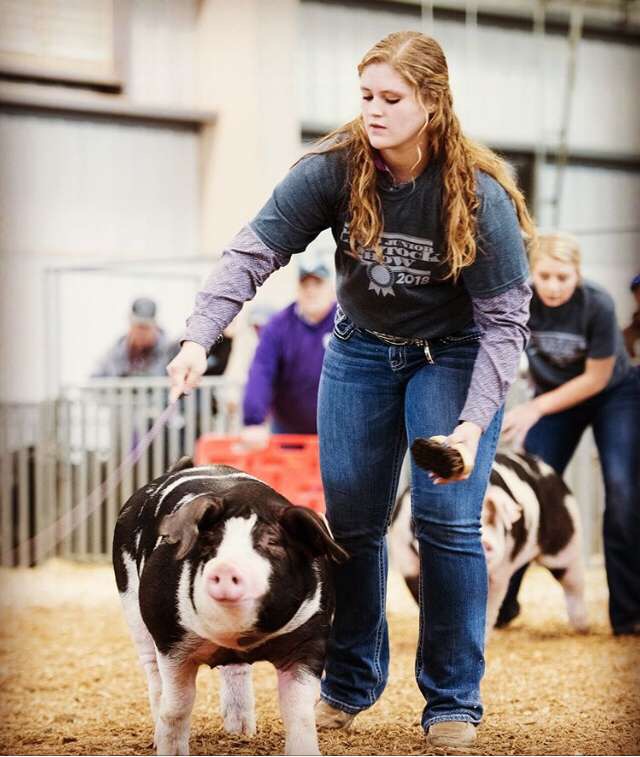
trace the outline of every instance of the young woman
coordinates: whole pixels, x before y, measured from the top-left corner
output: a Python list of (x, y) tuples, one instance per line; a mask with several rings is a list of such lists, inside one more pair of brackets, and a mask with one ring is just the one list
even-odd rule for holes
[[(531, 337), (527, 350), (530, 372), (535, 389), (535, 398), (510, 411), (505, 418), (504, 438), (523, 442), (527, 451), (538, 455), (562, 475), (572, 456), (585, 429), (591, 425), (599, 453), (605, 487), (604, 545), (609, 594), (609, 615), (614, 634), (640, 633), (640, 373), (630, 365), (611, 298), (600, 286), (581, 280), (578, 242), (568, 234), (542, 235), (530, 261), (534, 287), (530, 322)], [(513, 578), (503, 605), (502, 617), (517, 615), (517, 593), (524, 569)]]
[(181, 354), (168, 367), (175, 394), (198, 383), (207, 350), (224, 326), (269, 274), (302, 250), (325, 228), (333, 229), (339, 312), (325, 357), (319, 393), (318, 421), (322, 473), (328, 519), (336, 539), (351, 556), (336, 572), (337, 606), (316, 719), (320, 728), (348, 728), (356, 714), (375, 703), (387, 682), (389, 655), (385, 605), (387, 562), (384, 537), (394, 505), (398, 478), (407, 443), (419, 437), (446, 435), (449, 444), (463, 444), (474, 464), (471, 474), (444, 481), (412, 466), (413, 507), (423, 573), (420, 633), (416, 669), (418, 685), (427, 702), (421, 722), (432, 745), (471, 745), (482, 711), (479, 687), (484, 668), (484, 638), (487, 574), (480, 538), (480, 512), (502, 420), (503, 398), (514, 377), (527, 334), (529, 292), (523, 234), (533, 236), (533, 227), (521, 195), (501, 159), (463, 135), (453, 109), (445, 56), (436, 41), (414, 31), (390, 34), (368, 51), (359, 66), (363, 114), (327, 136), (315, 152), (299, 161), (276, 188), (268, 203), (234, 240), (196, 301)]

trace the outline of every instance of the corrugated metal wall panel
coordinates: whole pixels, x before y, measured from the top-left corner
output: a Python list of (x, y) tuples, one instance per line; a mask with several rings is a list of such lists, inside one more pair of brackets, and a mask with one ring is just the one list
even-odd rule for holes
[[(534, 144), (544, 134), (548, 142), (557, 144), (566, 75), (567, 43), (565, 37), (546, 36), (542, 49), (533, 34), (523, 31), (482, 26), (478, 28), (476, 36), (469, 34), (464, 24), (452, 21), (436, 21), (433, 33), (447, 55), (456, 108), (468, 133), (495, 144)], [(422, 30), (420, 16), (365, 7), (343, 6), (334, 3), (304, 2), (300, 6), (301, 52), (303, 63), (300, 67), (301, 115), (303, 123), (333, 126), (350, 119), (358, 110), (358, 95), (356, 65), (368, 48), (390, 32), (405, 29)], [(573, 148), (625, 153), (640, 153), (640, 100), (632, 95), (640, 85), (640, 48), (584, 39), (579, 46), (574, 116), (569, 141)], [(544, 101), (541, 86), (540, 70), (544, 71)]]
[(195, 54), (196, 50), (196, 28), (198, 0), (134, 0), (130, 17), (130, 34), (128, 48), (127, 85), (127, 96), (139, 103), (157, 103), (163, 105), (170, 103), (176, 107), (192, 108), (195, 102), (196, 82)]
[(189, 130), (161, 128), (77, 117), (0, 112), (0, 212), (3, 222), (0, 232), (0, 247), (5, 254), (87, 255), (129, 257), (191, 255), (198, 249), (199, 172), (197, 134)]

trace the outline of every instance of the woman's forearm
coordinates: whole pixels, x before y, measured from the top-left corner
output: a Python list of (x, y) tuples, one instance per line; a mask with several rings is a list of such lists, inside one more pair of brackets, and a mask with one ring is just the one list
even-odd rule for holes
[(563, 411), (580, 403), (599, 393), (607, 385), (599, 377), (583, 373), (554, 389), (539, 395), (532, 401), (542, 415), (547, 415)]
[(473, 300), (474, 320), (483, 333), (465, 405), (460, 415), (460, 420), (474, 423), (485, 431), (499, 407), (503, 404), (508, 390), (516, 377), (520, 358), (528, 337), (529, 301), (532, 293), (528, 284), (522, 283), (494, 297)]

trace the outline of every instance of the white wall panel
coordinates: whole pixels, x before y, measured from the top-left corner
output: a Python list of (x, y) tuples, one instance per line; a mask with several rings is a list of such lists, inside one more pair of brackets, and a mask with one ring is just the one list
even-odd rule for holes
[(198, 223), (198, 137), (194, 132), (68, 117), (2, 113), (0, 117), (0, 214), (3, 220), (0, 230), (0, 249), (6, 254), (36, 254), (113, 256), (120, 257), (193, 255), (196, 251)]
[[(52, 372), (67, 381), (84, 379), (97, 357), (124, 327), (131, 299), (150, 290), (143, 280), (121, 281), (117, 288), (96, 277), (65, 278), (62, 309), (47, 314), (44, 285), (46, 267), (79, 261), (90, 266), (101, 260), (192, 256), (198, 252), (199, 200), (198, 136), (195, 132), (71, 117), (2, 113), (0, 119), (0, 253), (3, 263), (0, 297), (2, 301), (0, 398), (29, 402), (41, 398), (52, 386)], [(60, 319), (55, 326), (65, 343), (56, 363), (47, 350), (47, 325), (52, 318)], [(156, 281), (158, 299), (185, 304), (185, 298), (170, 297), (165, 284)], [(173, 335), (183, 326), (174, 315), (166, 324)], [(20, 370), (8, 370), (18, 349), (20, 353)]]
[(127, 96), (138, 103), (193, 107), (196, 94), (196, 34), (197, 0), (135, 0), (130, 2), (127, 76), (126, 91)]

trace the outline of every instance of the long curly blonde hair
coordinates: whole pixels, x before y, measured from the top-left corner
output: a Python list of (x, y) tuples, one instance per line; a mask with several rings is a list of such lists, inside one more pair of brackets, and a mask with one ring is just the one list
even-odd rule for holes
[[(424, 107), (429, 158), (442, 161), (443, 191), (442, 221), (444, 225), (448, 276), (456, 280), (463, 269), (473, 263), (477, 254), (476, 231), (476, 216), (479, 204), (476, 192), (474, 169), (480, 169), (498, 181), (510, 196), (514, 204), (520, 226), (530, 245), (535, 239), (535, 228), (521, 193), (504, 161), (488, 148), (466, 137), (454, 112), (446, 59), (440, 45), (433, 39), (415, 31), (404, 31), (390, 34), (375, 45), (367, 52), (358, 66), (359, 75), (371, 63), (388, 63), (414, 88), (418, 102)], [(381, 260), (380, 236), (383, 229), (382, 205), (376, 186), (376, 170), (373, 153), (361, 115), (320, 139), (310, 154), (346, 149), (350, 190), (349, 206), (350, 224), (350, 253), (359, 258), (359, 248), (373, 248)], [(422, 157), (418, 146), (416, 166)]]

